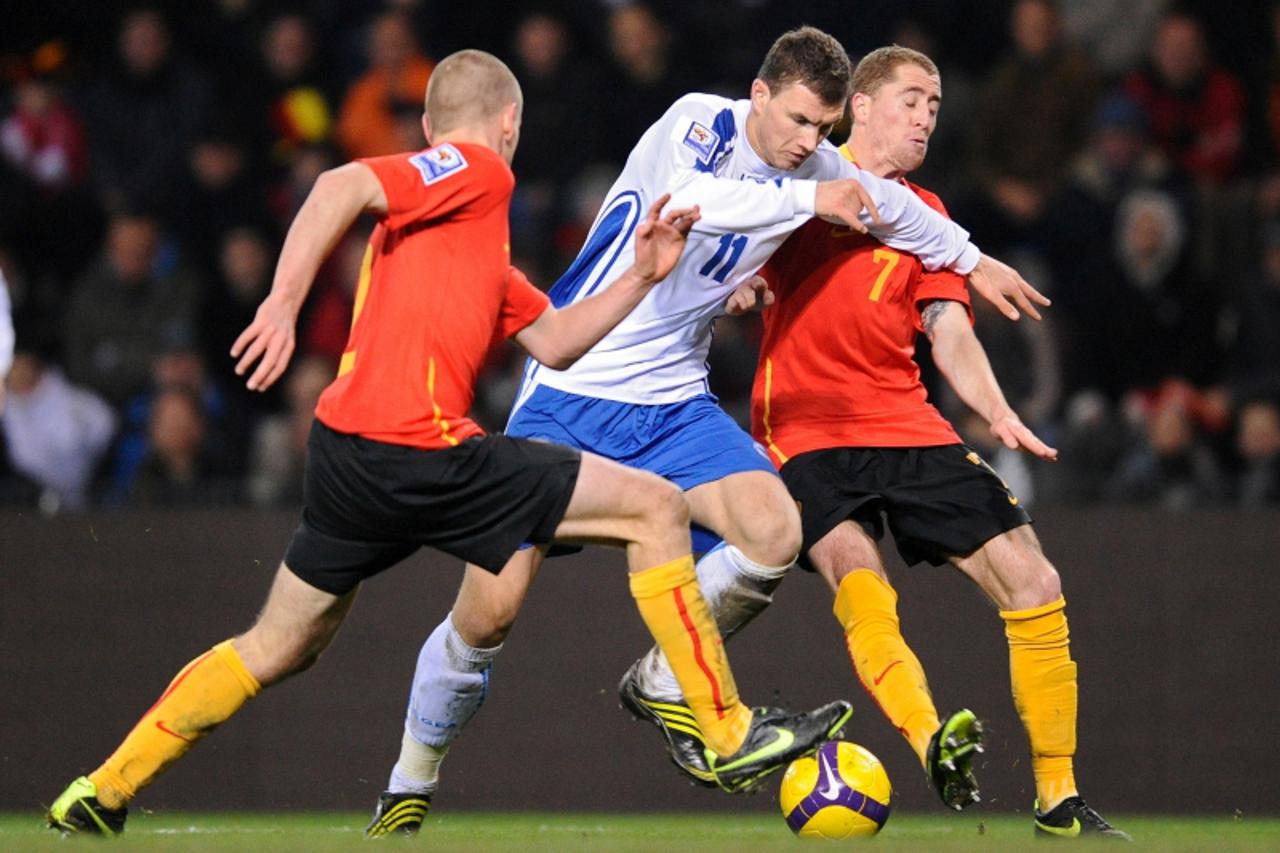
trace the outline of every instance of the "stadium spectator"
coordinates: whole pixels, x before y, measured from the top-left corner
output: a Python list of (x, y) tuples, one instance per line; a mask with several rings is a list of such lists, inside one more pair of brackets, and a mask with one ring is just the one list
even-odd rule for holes
[(213, 472), (244, 471), (251, 434), (251, 420), (241, 397), (228, 393), (223, 383), (211, 373), (197, 349), (187, 345), (176, 345), (159, 355), (153, 362), (150, 386), (143, 392), (128, 400), (122, 408), (123, 424), (113, 454), (111, 480), (105, 501), (114, 504), (128, 503), (132, 498), (134, 484), (146, 459), (156, 455), (154, 429), (155, 407), (168, 391), (180, 390), (197, 404), (201, 430), (200, 454), (206, 468)]
[(72, 381), (88, 386), (118, 406), (148, 386), (154, 360), (168, 348), (194, 340), (199, 285), (194, 275), (180, 269), (158, 269), (159, 227), (155, 219), (145, 214), (117, 213), (112, 217), (102, 258), (77, 283), (71, 300), (66, 329), (67, 367)]
[(1176, 165), (1201, 182), (1219, 184), (1234, 176), (1240, 165), (1244, 139), (1245, 103), (1243, 89), (1238, 79), (1224, 68), (1212, 61), (1200, 21), (1187, 14), (1174, 12), (1162, 19), (1153, 41), (1147, 66), (1129, 75), (1125, 90), (1144, 109), (1154, 140)]
[(178, 184), (189, 149), (200, 129), (207, 126), (213, 95), (209, 79), (179, 59), (172, 46), (170, 27), (157, 9), (143, 7), (124, 16), (118, 35), (118, 62), (99, 76), (86, 97), (84, 115), (93, 166), (91, 176), (101, 204), (110, 212), (141, 205), (163, 206), (171, 200), (174, 187)]
[(1274, 399), (1249, 400), (1238, 411), (1236, 445), (1242, 464), (1238, 493), (1240, 506), (1255, 508), (1280, 505), (1280, 404)]
[[(1034, 241), (1049, 198), (1067, 177), (1069, 165), (1083, 143), (1097, 88), (1096, 75), (1087, 58), (1064, 43), (1055, 6), (1050, 0), (1017, 0), (1009, 17), (1014, 51), (1001, 61), (982, 83), (978, 105), (971, 123), (972, 176), (979, 182), (980, 202), (970, 227), (997, 240)], [(967, 209), (958, 205), (957, 216), (964, 222)]]
[(409, 16), (395, 11), (381, 14), (368, 27), (366, 49), (369, 69), (350, 86), (340, 109), (336, 129), (336, 137), (351, 158), (379, 156), (396, 152), (402, 140), (397, 118), (408, 107), (420, 115), (422, 94), (435, 64), (420, 49)]
[(44, 191), (55, 194), (77, 185), (86, 178), (88, 170), (87, 147), (82, 124), (77, 114), (63, 98), (60, 87), (51, 75), (60, 63), (65, 47), (51, 42), (36, 52), (29, 67), (19, 72), (21, 76), (12, 93), (12, 110), (0, 123), (0, 153), (26, 177)]
[(227, 505), (235, 498), (235, 484), (230, 474), (210, 452), (207, 437), (208, 427), (199, 397), (189, 389), (181, 386), (169, 386), (159, 391), (149, 406), (147, 426), (147, 449), (129, 483), (127, 494), (130, 505), (138, 507), (173, 508)]
[[(47, 514), (82, 511), (89, 506), (93, 482), (99, 465), (115, 433), (117, 418), (109, 404), (95, 393), (71, 384), (59, 368), (46, 360), (45, 348), (24, 340), (19, 343), (8, 379), (7, 400), (0, 396), (0, 418), (10, 466), (35, 486), (37, 506)], [(4, 365), (0, 363), (0, 384), (3, 384)]]
[(1229, 416), (1224, 397), (1217, 392), (1198, 389), (1181, 380), (1171, 378), (1152, 390), (1131, 392), (1124, 403), (1125, 416), (1137, 429), (1140, 438), (1118, 462), (1115, 472), (1106, 485), (1104, 493), (1107, 499), (1148, 504), (1169, 511), (1184, 511), (1223, 503), (1229, 492), (1225, 472), (1213, 447), (1215, 437), (1224, 431)]

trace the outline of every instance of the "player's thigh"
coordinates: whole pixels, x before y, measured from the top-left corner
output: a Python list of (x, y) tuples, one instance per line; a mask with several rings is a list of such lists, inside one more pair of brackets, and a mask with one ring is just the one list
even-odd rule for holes
[(282, 563), (278, 569), (266, 602), (255, 623), (248, 631), (234, 639), (234, 645), (249, 672), (265, 687), (311, 665), (331, 641), (355, 601), (355, 589), (340, 596), (319, 589), (302, 580)]
[(555, 532), (555, 538), (559, 540), (612, 543), (632, 543), (672, 528), (684, 528), (686, 544), (689, 518), (688, 504), (678, 486), (655, 474), (624, 465), (584, 451), (578, 478), (566, 510)]
[(1038, 607), (1056, 600), (1061, 594), (1060, 580), (1057, 571), (1045, 556), (1031, 525), (1025, 524), (994, 536), (969, 555), (951, 557), (951, 563), (977, 583), (1002, 610), (1018, 610)]
[(741, 471), (689, 489), (687, 495), (693, 520), (716, 533), (729, 543), (739, 548), (752, 560), (768, 565), (784, 565), (792, 561), (800, 550), (801, 534), (800, 517), (794, 502), (782, 481), (776, 474), (764, 471)]
[(888, 583), (889, 580), (878, 544), (874, 538), (857, 522), (847, 520), (839, 523), (808, 549), (807, 554), (808, 563), (827, 583), (834, 593), (839, 587), (840, 583), (848, 574), (861, 569), (871, 570)]
[(454, 627), (467, 644), (479, 648), (491, 647), (503, 642), (521, 608), (544, 555), (544, 550), (536, 548), (524, 548), (517, 551), (498, 574), (468, 563), (451, 615)]

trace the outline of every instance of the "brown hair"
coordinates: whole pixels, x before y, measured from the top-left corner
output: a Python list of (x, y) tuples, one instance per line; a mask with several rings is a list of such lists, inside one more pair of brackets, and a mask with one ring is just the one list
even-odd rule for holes
[(456, 52), (444, 58), (433, 70), (428, 83), (425, 99), (425, 110), (430, 119), (433, 135), (448, 132), (467, 123), (491, 117), (513, 102), (522, 104), (522, 95), (518, 82), (506, 64), (495, 56), (483, 51), (469, 49)]
[(852, 65), (846, 52), (837, 39), (819, 29), (809, 26), (804, 26), (785, 33), (776, 40), (769, 50), (756, 76), (768, 85), (771, 94), (776, 94), (782, 87), (794, 83), (803, 84), (828, 105), (840, 104), (848, 99), (852, 71)]
[(935, 63), (926, 55), (913, 49), (897, 45), (892, 45), (879, 48), (867, 54), (858, 64), (853, 73), (852, 82), (852, 92), (873, 95), (882, 86), (893, 79), (899, 66), (905, 64), (914, 64), (930, 75), (941, 77), (939, 71)]

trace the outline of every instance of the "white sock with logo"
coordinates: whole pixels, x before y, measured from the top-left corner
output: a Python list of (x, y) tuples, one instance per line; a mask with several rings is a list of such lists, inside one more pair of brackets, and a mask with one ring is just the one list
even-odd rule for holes
[(481, 707), (487, 695), (492, 664), (503, 645), (482, 649), (469, 646), (454, 628), (450, 613), (430, 635), (420, 650), (409, 702), (400, 756), (391, 774), (388, 791), (430, 793), (438, 785), (438, 768), (451, 743)]
[[(715, 619), (722, 637), (726, 641), (763, 611), (772, 602), (772, 593), (794, 562), (778, 567), (765, 566), (750, 559), (737, 547), (722, 543), (702, 557), (696, 564), (696, 569), (699, 585)], [(647, 696), (664, 701), (683, 701), (681, 690), (663, 653), (655, 646), (639, 661), (635, 670), (642, 692)]]

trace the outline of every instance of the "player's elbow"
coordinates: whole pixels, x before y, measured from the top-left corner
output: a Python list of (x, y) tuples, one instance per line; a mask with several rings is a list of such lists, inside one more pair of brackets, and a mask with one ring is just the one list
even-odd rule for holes
[(565, 370), (572, 366), (578, 359), (582, 353), (548, 353), (541, 356), (535, 356), (535, 359), (545, 366), (555, 370)]
[(530, 353), (534, 359), (544, 366), (556, 370), (564, 370), (572, 366), (586, 351), (586, 347), (577, 347), (561, 339), (556, 335), (549, 335), (540, 341), (536, 349), (531, 349)]

